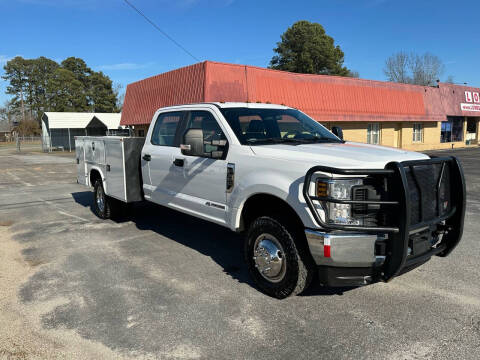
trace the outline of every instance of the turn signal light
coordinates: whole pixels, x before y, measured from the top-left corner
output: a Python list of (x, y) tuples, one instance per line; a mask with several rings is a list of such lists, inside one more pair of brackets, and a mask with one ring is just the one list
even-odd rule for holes
[(317, 197), (327, 197), (328, 189), (328, 184), (324, 182), (318, 181), (317, 184)]

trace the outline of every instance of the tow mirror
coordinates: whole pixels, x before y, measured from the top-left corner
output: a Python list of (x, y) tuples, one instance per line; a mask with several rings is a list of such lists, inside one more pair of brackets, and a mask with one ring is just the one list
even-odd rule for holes
[(181, 151), (183, 155), (194, 156), (204, 156), (204, 150), (203, 129), (195, 129), (191, 128), (186, 131), (183, 137), (183, 142), (180, 146)]
[(335, 126), (333, 127), (332, 128), (332, 133), (338, 137), (343, 140), (343, 131), (341, 127)]

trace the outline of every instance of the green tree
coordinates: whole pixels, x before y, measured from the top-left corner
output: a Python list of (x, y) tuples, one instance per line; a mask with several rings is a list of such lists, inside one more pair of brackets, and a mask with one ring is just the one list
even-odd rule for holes
[(82, 83), (86, 102), (89, 109), (94, 112), (116, 112), (117, 94), (113, 88), (111, 79), (101, 72), (96, 72), (89, 68), (81, 58), (70, 57), (61, 62), (62, 67), (72, 72), (77, 80)]
[(74, 57), (69, 57), (61, 62), (61, 67), (72, 72), (77, 80), (81, 81), (86, 88), (88, 87), (88, 78), (92, 73), (92, 69), (89, 68), (83, 59)]
[(117, 111), (117, 96), (113, 88), (112, 80), (101, 72), (93, 72), (90, 77), (89, 98), (91, 103), (93, 107), (93, 112), (113, 112)]
[(44, 111), (67, 111), (84, 112), (88, 111), (101, 112), (112, 112), (117, 111), (117, 99), (118, 93), (113, 89), (111, 80), (104, 73), (93, 71), (81, 58), (69, 57), (60, 64), (43, 56), (36, 59), (24, 59), (18, 56), (6, 63), (4, 67), (5, 71), (3, 78), (8, 81), (7, 94), (13, 95), (11, 103), (13, 109), (19, 110), (22, 115), (20, 119), (35, 118), (39, 121)]
[(50, 110), (49, 105), (54, 94), (54, 93), (49, 92), (49, 83), (52, 79), (56, 71), (59, 67), (59, 64), (52, 60), (42, 56), (36, 59), (32, 60), (32, 63), (30, 77), (30, 81), (32, 89), (32, 97), (29, 101), (32, 109), (32, 113), (39, 117), (44, 112)]
[(273, 51), (278, 54), (273, 56), (270, 62), (270, 68), (300, 73), (352, 76), (354, 73), (343, 66), (344, 58), (344, 54), (338, 45), (335, 47), (334, 39), (326, 34), (322, 25), (303, 20), (295, 23), (281, 36), (281, 41), (277, 43), (277, 47)]
[(11, 103), (12, 107), (20, 109), (23, 118), (25, 118), (25, 97), (26, 91), (28, 87), (28, 61), (19, 56), (17, 56), (6, 63), (4, 67), (5, 74), (1, 77), (5, 80), (9, 82), (6, 88), (6, 93), (13, 96)]
[(50, 100), (49, 107), (52, 111), (69, 112), (86, 112), (89, 110), (85, 100), (83, 84), (75, 78), (75, 76), (70, 70), (59, 68), (55, 70), (52, 78), (50, 79), (47, 90), (52, 96)]
[(83, 59), (74, 57), (70, 57), (61, 62), (62, 68), (70, 71), (73, 75), (75, 79), (79, 81), (82, 85), (81, 91), (85, 102), (84, 107), (92, 111), (93, 111), (92, 101), (90, 95), (91, 82), (90, 78), (93, 72), (91, 68), (89, 68)]

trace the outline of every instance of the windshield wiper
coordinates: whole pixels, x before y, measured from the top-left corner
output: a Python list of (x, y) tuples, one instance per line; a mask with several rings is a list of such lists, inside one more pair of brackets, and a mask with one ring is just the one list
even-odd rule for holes
[(343, 142), (338, 140), (329, 138), (315, 136), (311, 138), (264, 138), (260, 139), (254, 138), (247, 139), (246, 142), (252, 145), (259, 144), (257, 145), (266, 144), (281, 144), (283, 143), (295, 145), (307, 144), (316, 143), (326, 143), (330, 142), (337, 143)]
[(291, 144), (295, 144), (299, 145), (300, 144), (307, 143), (310, 141), (305, 141), (305, 139), (282, 138), (267, 138), (259, 139), (255, 138), (251, 138), (246, 140), (246, 142), (252, 145), (259, 144), (264, 144), (268, 143), (279, 144), (286, 143)]
[(306, 139), (302, 139), (306, 141), (304, 142), (313, 143), (330, 143), (328, 142), (337, 143), (343, 143), (344, 141), (331, 138), (314, 136), (314, 137)]

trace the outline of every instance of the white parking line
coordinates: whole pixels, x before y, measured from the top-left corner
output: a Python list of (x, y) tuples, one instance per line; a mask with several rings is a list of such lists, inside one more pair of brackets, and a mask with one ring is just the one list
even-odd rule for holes
[(50, 201), (44, 199), (38, 198), (38, 199), (46, 204), (51, 206), (57, 209), (57, 212), (61, 214), (67, 216), (81, 220), (85, 222), (90, 222), (90, 220), (86, 219), (76, 215), (68, 213), (65, 209)]
[(22, 180), (21, 178), (9, 171), (5, 172), (16, 181), (26, 186), (31, 187), (35, 185), (32, 185), (32, 184)]

